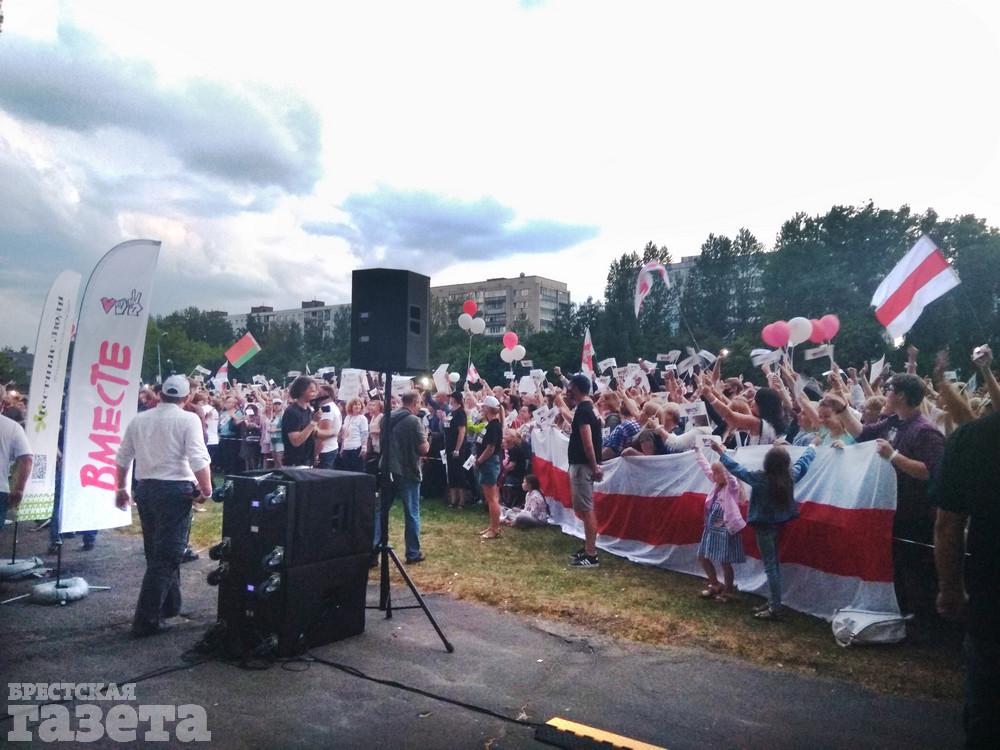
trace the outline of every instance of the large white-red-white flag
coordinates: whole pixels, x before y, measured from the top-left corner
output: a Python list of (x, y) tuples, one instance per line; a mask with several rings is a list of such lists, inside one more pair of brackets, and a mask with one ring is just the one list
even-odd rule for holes
[(878, 287), (870, 303), (876, 308), (875, 315), (893, 338), (899, 338), (911, 329), (926, 306), (959, 284), (960, 280), (941, 251), (927, 235), (923, 235), (893, 269)]
[(641, 306), (644, 300), (652, 290), (654, 276), (659, 276), (665, 285), (669, 290), (670, 286), (667, 271), (663, 264), (655, 261), (652, 261), (645, 264), (640, 270), (637, 277), (634, 298), (634, 312), (638, 319)]
[(582, 353), (581, 362), (581, 371), (589, 376), (593, 381), (594, 373), (593, 363), (594, 355), (594, 349), (592, 343), (589, 325), (585, 330), (585, 336)]

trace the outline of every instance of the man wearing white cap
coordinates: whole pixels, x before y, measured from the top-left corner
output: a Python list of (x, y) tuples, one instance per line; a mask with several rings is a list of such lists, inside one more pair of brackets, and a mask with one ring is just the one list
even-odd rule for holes
[(137, 414), (127, 427), (117, 454), (117, 484), (116, 503), (123, 510), (131, 506), (127, 484), (128, 470), (134, 459), (137, 484), (135, 494), (142, 528), (147, 565), (132, 627), (133, 636), (142, 637), (159, 633), (167, 628), (162, 621), (180, 613), (179, 567), (185, 550), (193, 501), (203, 502), (212, 495), (210, 460), (205, 443), (201, 422), (197, 415), (182, 409), (190, 393), (190, 384), (184, 375), (172, 375), (162, 385), (160, 403), (156, 408)]

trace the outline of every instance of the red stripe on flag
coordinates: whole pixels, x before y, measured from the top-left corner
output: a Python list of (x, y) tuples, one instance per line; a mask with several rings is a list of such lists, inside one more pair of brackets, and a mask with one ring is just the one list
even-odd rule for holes
[(876, 316), (882, 325), (887, 327), (894, 320), (910, 305), (918, 291), (936, 276), (950, 266), (940, 250), (935, 250), (926, 257), (903, 281), (900, 285), (876, 311)]
[[(799, 504), (800, 518), (783, 525), (779, 548), (779, 559), (784, 563), (796, 563), (827, 573), (874, 582), (893, 582), (893, 570), (891, 541), (894, 511), (878, 509), (849, 509), (805, 501)], [(599, 533), (625, 540), (637, 541), (652, 545), (698, 545), (703, 531), (705, 494), (691, 492), (677, 496), (649, 497), (595, 492), (595, 505)], [(571, 496), (568, 473), (535, 456), (532, 469), (539, 478), (543, 494), (571, 508)], [(748, 527), (742, 531), (745, 553), (759, 559), (753, 529)]]

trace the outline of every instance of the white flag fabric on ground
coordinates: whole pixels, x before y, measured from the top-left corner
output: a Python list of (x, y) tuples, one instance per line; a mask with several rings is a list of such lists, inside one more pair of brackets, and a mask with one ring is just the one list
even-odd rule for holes
[(18, 521), (44, 520), (52, 516), (55, 494), (58, 442), (64, 396), (68, 353), (77, 306), (81, 276), (76, 272), (64, 271), (55, 280), (46, 298), (36, 338), (34, 362), (31, 376), (28, 409), (25, 431), (34, 455), (32, 469), (24, 489), (24, 494), (16, 516)]
[[(829, 620), (839, 607), (891, 613), (899, 613), (893, 585), (892, 527), (896, 504), (896, 481), (894, 469), (876, 453), (874, 441), (840, 449), (820, 448), (811, 468), (795, 488), (800, 517), (783, 526), (779, 543), (784, 605)], [(594, 486), (599, 548), (637, 562), (704, 577), (696, 556), (704, 525), (704, 501), (712, 486), (698, 467), (693, 451), (679, 454), (620, 458), (604, 463), (604, 480)], [(559, 524), (564, 532), (582, 538), (584, 528), (572, 510), (568, 469), (568, 440), (559, 430), (543, 429), (532, 432), (533, 472), (539, 479), (554, 524)], [(765, 596), (768, 586), (751, 527), (742, 532), (748, 562), (734, 566), (739, 590)], [(749, 469), (759, 469), (769, 446), (742, 447), (734, 457)], [(789, 447), (793, 462), (804, 449)]]
[(151, 293), (161, 242), (149, 240), (135, 240), (116, 245), (100, 260), (91, 275), (83, 295), (71, 367), (65, 430), (61, 512), (61, 531), (72, 532), (125, 526), (131, 524), (131, 511), (117, 509), (115, 502), (117, 450), (127, 426), (136, 413)]
[(662, 280), (665, 286), (669, 289), (670, 286), (666, 268), (660, 263), (652, 261), (643, 266), (640, 270), (636, 280), (634, 300), (634, 310), (636, 318), (638, 318), (642, 304), (644, 300), (652, 290), (653, 280), (655, 276), (659, 276)]
[(927, 235), (923, 235), (910, 250), (896, 265), (878, 287), (871, 301), (876, 310), (875, 315), (893, 339), (899, 338), (911, 329), (926, 306), (959, 284), (960, 280), (940, 250)]
[(581, 362), (581, 372), (586, 373), (593, 381), (594, 375), (594, 368), (593, 366), (594, 352), (589, 326), (585, 330), (585, 337), (582, 351)]

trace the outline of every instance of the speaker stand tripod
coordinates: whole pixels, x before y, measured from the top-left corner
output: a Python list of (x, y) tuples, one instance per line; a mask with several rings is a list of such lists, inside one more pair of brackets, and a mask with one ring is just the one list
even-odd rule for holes
[(380, 510), (380, 543), (378, 550), (380, 561), (380, 593), (378, 609), (384, 610), (386, 619), (392, 619), (393, 609), (390, 582), (390, 561), (393, 563), (418, 604), (395, 607), (396, 610), (413, 609), (422, 609), (448, 653), (453, 653), (454, 649), (427, 606), (422, 596), (389, 542), (389, 510), (395, 497), (395, 485), (388, 469), (392, 430), (391, 371), (386, 371), (385, 378), (383, 425), (381, 440), (382, 453), (380, 458), (377, 477), (378, 499)]

